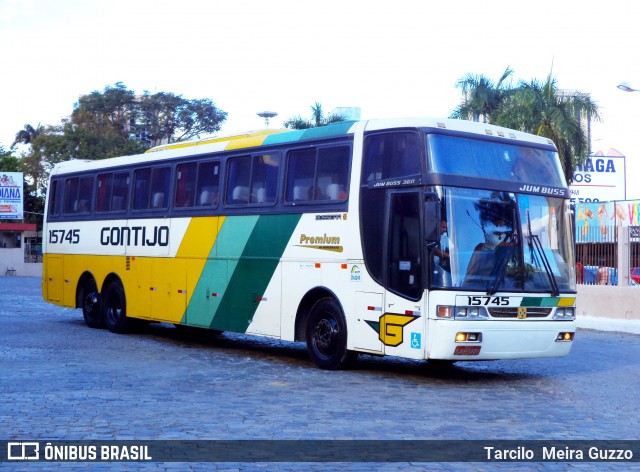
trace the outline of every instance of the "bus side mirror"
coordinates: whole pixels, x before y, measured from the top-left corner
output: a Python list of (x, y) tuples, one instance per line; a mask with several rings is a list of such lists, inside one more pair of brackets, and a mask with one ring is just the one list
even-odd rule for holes
[(438, 244), (440, 237), (439, 231), (440, 227), (439, 218), (439, 201), (426, 201), (424, 204), (424, 238), (425, 242), (428, 246)]

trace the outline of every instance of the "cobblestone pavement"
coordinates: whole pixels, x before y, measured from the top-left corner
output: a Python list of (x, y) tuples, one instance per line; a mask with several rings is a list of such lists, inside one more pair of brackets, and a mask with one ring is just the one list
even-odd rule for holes
[[(305, 439), (593, 439), (640, 439), (640, 335), (579, 330), (572, 353), (566, 358), (457, 364), (449, 369), (439, 369), (420, 362), (362, 356), (352, 370), (329, 372), (313, 367), (303, 345), (230, 334), (189, 334), (165, 324), (152, 325), (142, 332), (122, 336), (85, 327), (80, 311), (61, 308), (42, 302), (39, 278), (0, 277), (0, 440)], [(94, 470), (310, 470), (629, 470), (634, 464), (581, 463), (577, 464), (538, 463), (480, 464), (447, 463), (435, 464), (384, 463), (380, 464), (186, 463), (34, 463), (30, 464), (0, 463), (5, 470), (38, 470), (90, 468)]]

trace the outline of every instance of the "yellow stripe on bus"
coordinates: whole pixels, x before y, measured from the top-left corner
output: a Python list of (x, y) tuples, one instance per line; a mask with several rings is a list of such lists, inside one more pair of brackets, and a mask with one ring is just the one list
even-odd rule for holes
[(176, 255), (177, 258), (207, 258), (217, 238), (218, 232), (224, 221), (225, 216), (213, 217), (193, 217), (189, 224)]
[(575, 297), (561, 297), (558, 302), (557, 306), (562, 307), (570, 307), (574, 306), (575, 301)]
[[(195, 290), (195, 287), (201, 275), (205, 265), (218, 236), (225, 219), (224, 215), (214, 217), (196, 217), (192, 218), (176, 255), (176, 259), (187, 259), (188, 261), (186, 269), (187, 273), (187, 298), (186, 303), (188, 305)], [(179, 322), (184, 313), (180, 313), (180, 317), (174, 321)]]

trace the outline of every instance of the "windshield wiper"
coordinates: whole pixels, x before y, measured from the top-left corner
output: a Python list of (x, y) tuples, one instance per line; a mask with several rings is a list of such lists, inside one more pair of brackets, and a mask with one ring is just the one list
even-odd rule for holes
[(552, 289), (552, 296), (559, 296), (559, 288), (548, 259), (541, 243), (538, 235), (532, 234), (529, 211), (527, 209), (527, 213), (528, 234), (527, 239), (532, 261), (538, 269), (540, 265), (535, 255), (535, 251), (539, 254), (543, 266), (548, 276)]
[(509, 262), (513, 257), (515, 247), (515, 243), (511, 243), (512, 235), (510, 235), (505, 239), (505, 243), (509, 242), (508, 253), (505, 253), (503, 257), (500, 260), (497, 267), (497, 272), (494, 280), (490, 287), (487, 290), (487, 295), (491, 295), (495, 294), (498, 290), (504, 279), (506, 271), (507, 266)]
[(506, 273), (506, 269), (509, 263), (513, 259), (514, 251), (518, 243), (519, 239), (517, 236), (517, 227), (513, 224), (517, 219), (517, 212), (515, 206), (512, 205), (512, 226), (513, 230), (505, 239), (504, 243), (509, 244), (508, 254), (506, 251), (501, 259), (500, 259), (494, 272), (496, 274), (492, 284), (487, 289), (487, 295), (492, 295), (497, 292), (504, 279)]

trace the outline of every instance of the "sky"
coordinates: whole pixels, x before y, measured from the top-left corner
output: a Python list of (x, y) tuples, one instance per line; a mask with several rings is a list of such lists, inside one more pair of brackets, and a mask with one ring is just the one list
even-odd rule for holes
[(326, 112), (338, 107), (360, 107), (363, 119), (401, 117), (447, 117), (462, 99), (455, 83), (468, 73), (483, 74), (496, 82), (508, 66), (514, 70), (514, 80), (544, 80), (551, 72), (560, 88), (588, 93), (601, 109), (602, 121), (592, 125), (592, 149), (606, 151), (613, 147), (626, 156), (627, 176), (627, 198), (640, 198), (640, 155), (640, 92), (624, 92), (615, 87), (622, 81), (640, 89), (640, 29), (632, 0), (540, 0), (533, 2), (459, 0), (443, 1), (407, 0), (307, 0), (0, 0), (0, 57), (3, 62), (0, 92), (0, 145), (7, 149), (23, 125), (54, 125), (70, 115), (79, 96), (121, 82), (136, 93), (166, 91), (191, 99), (208, 98), (229, 115), (220, 135), (264, 128), (264, 121), (256, 113), (265, 110), (278, 112), (269, 127), (276, 128), (293, 115), (310, 116), (310, 106), (319, 101)]

